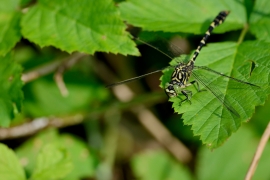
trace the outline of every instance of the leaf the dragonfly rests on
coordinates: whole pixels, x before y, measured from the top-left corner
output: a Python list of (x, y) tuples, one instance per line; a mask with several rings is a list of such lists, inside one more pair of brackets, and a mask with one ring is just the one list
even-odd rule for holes
[[(195, 135), (201, 135), (203, 143), (211, 144), (212, 148), (221, 144), (230, 134), (238, 129), (242, 121), (245, 121), (251, 114), (245, 110), (245, 108), (249, 109), (254, 107), (247, 107), (249, 103), (243, 104), (244, 95), (253, 93), (256, 97), (254, 100), (258, 101), (257, 92), (262, 90), (257, 83), (254, 84), (250, 82), (256, 82), (257, 81), (251, 81), (244, 75), (238, 73), (237, 66), (235, 71), (229, 63), (234, 63), (235, 57), (233, 54), (238, 45), (235, 43), (216, 43), (214, 47), (211, 45), (204, 49), (204, 53), (210, 51), (206, 61), (203, 55), (198, 56), (202, 48), (205, 44), (213, 29), (224, 21), (229, 12), (227, 11), (222, 11), (219, 14), (211, 24), (200, 43), (188, 62), (186, 62), (186, 56), (183, 56), (172, 59), (173, 57), (150, 45), (153, 48), (164, 54), (172, 60), (169, 67), (163, 69), (164, 74), (161, 78), (161, 87), (164, 88), (171, 101), (173, 102), (173, 107), (176, 113), (183, 114), (184, 124), (191, 125)], [(158, 70), (150, 73), (113, 84), (109, 87), (116, 85), (135, 80), (160, 71), (162, 70)], [(202, 92), (198, 92), (199, 87), (190, 86), (190, 81), (192, 80), (200, 84), (208, 91)], [(186, 103), (182, 103), (186, 100), (190, 101), (193, 104)], [(195, 67), (195, 61), (198, 57), (198, 62)], [(184, 97), (184, 99), (180, 98), (181, 93)], [(215, 70), (211, 69), (212, 66)], [(220, 69), (223, 73), (219, 72)]]

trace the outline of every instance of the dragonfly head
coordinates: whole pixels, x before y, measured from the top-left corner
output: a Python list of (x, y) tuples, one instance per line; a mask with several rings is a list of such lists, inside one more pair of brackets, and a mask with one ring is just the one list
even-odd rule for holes
[(176, 97), (177, 95), (177, 94), (174, 88), (174, 85), (170, 83), (167, 83), (166, 86), (165, 90), (166, 94), (170, 97)]

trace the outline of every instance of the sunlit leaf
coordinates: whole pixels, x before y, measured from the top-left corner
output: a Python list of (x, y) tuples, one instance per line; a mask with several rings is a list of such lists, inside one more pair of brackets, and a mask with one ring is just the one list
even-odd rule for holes
[(21, 38), (19, 22), (20, 24), (20, 21), (21, 13), (17, 10), (19, 5), (20, 0), (2, 0), (0, 6), (0, 56), (2, 55), (6, 55), (15, 45), (20, 39)]
[(154, 31), (177, 32), (183, 32), (201, 34), (199, 33), (204, 33), (204, 29), (206, 29), (215, 16), (222, 10), (227, 10), (231, 11), (231, 13), (226, 20), (226, 22), (223, 26), (216, 29), (215, 32), (224, 32), (229, 30), (233, 30), (241, 28), (246, 21), (246, 15), (244, 7), (239, 1), (227, 0), (212, 0), (204, 1), (196, 0), (192, 1), (180, 0), (146, 0), (148, 1), (140, 0), (130, 0), (126, 2), (120, 3), (120, 9), (122, 17), (130, 23), (130, 24), (141, 27), (145, 30)]
[(63, 0), (54, 1), (46, 0), (40, 0), (36, 6), (32, 7), (22, 19), (22, 32), (25, 38), (27, 38), (31, 41), (38, 44), (42, 47), (51, 45), (66, 51), (69, 52), (78, 51), (92, 54), (97, 51), (126, 54), (139, 55), (138, 51), (135, 47), (135, 43), (130, 38), (128, 34), (125, 30), (126, 27), (120, 18), (119, 13), (114, 5), (112, 0), (103, 0), (95, 1), (83, 0), (79, 1), (71, 0), (67, 1)]
[(54, 180), (59, 179), (64, 177), (72, 170), (73, 166), (67, 155), (67, 153), (63, 150), (62, 150), (51, 144), (46, 144), (41, 150), (37, 157), (36, 167), (35, 168), (33, 173), (31, 177), (32, 180), (47, 180), (49, 179)]
[(0, 143), (0, 155), (1, 153), (0, 160), (0, 179), (7, 180), (24, 180), (26, 179), (24, 171), (19, 161), (14, 152), (5, 145)]
[(4, 57), (0, 57), (0, 82), (1, 86), (0, 91), (0, 126), (5, 126), (5, 127), (9, 125), (11, 120), (14, 118), (14, 112), (16, 108), (20, 111), (21, 109), (21, 102), (23, 98), (23, 94), (21, 88), (22, 88), (21, 73), (22, 69), (19, 65), (14, 62), (13, 61), (11, 54), (9, 54)]
[[(194, 85), (187, 88), (193, 92), (191, 103), (186, 102), (181, 105), (182, 97), (171, 98), (174, 110), (178, 113), (184, 115), (182, 116), (184, 124), (191, 125), (194, 135), (199, 136), (203, 143), (208, 145), (211, 149), (221, 145), (228, 137), (240, 127), (241, 123), (249, 120), (254, 112), (256, 106), (264, 104), (270, 91), (269, 86), (269, 73), (268, 69), (270, 68), (270, 50), (263, 48), (270, 45), (270, 44), (261, 42), (251, 41), (249, 42), (245, 42), (240, 45), (233, 43), (220, 43), (210, 44), (202, 50), (195, 64), (199, 66), (206, 66), (214, 70), (239, 79), (245, 81), (255, 84), (261, 87), (261, 88), (252, 87), (252, 86), (236, 82), (215, 74), (206, 71), (200, 70), (201, 75), (205, 76), (209, 85), (223, 93), (225, 97), (229, 102), (231, 106), (240, 116), (240, 118), (231, 112), (212, 94), (208, 91), (204, 91), (198, 92)], [(167, 70), (162, 80), (162, 86), (164, 87), (169, 80), (172, 71)]]
[(270, 20), (269, 16), (270, 12), (270, 1), (266, 0), (256, 0), (255, 3), (252, 13), (250, 17), (250, 29), (252, 33), (254, 33), (257, 38), (261, 40), (265, 40), (269, 42), (270, 40), (270, 35), (269, 37), (270, 31)]
[(59, 135), (56, 130), (52, 129), (39, 134), (33, 138), (29, 140), (17, 149), (16, 152), (20, 158), (20, 160), (24, 163), (24, 167), (30, 175), (34, 170), (37, 159), (38, 154), (42, 148), (44, 148), (48, 142), (59, 148), (64, 149), (66, 154), (67, 154), (70, 161), (73, 165), (72, 171), (68, 173), (66, 177), (61, 179), (77, 179), (85, 177), (89, 177), (93, 176), (94, 170), (94, 163), (95, 159), (92, 153), (88, 149), (86, 144), (78, 138), (70, 135), (65, 134), (63, 135)]

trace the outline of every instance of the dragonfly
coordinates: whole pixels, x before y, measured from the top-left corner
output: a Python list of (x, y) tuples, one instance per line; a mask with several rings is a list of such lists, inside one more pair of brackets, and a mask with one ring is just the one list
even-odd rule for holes
[[(197, 90), (200, 91), (199, 84), (204, 85), (205, 89), (212, 93), (223, 105), (228, 111), (238, 117), (240, 117), (239, 113), (235, 110), (222, 92), (217, 88), (209, 83), (209, 80), (202, 75), (197, 73), (194, 69), (199, 69), (207, 71), (223, 77), (228, 78), (239, 83), (255, 87), (260, 88), (260, 86), (232, 77), (216, 71), (205, 66), (195, 66), (195, 62), (201, 50), (206, 44), (207, 41), (215, 27), (219, 26), (223, 23), (230, 12), (228, 11), (221, 11), (215, 18), (212, 22), (208, 28), (199, 44), (191, 57), (187, 63), (180, 62), (175, 66), (170, 66), (142, 75), (132, 78), (111, 84), (106, 86), (108, 88), (140, 79), (144, 77), (164, 70), (170, 68), (174, 68), (174, 72), (173, 70), (170, 81), (165, 86), (165, 92), (169, 98), (176, 97), (181, 94), (185, 96), (185, 99), (181, 100), (181, 104), (186, 101), (189, 101), (191, 104), (192, 91), (185, 89), (189, 86), (193, 84), (197, 84)], [(139, 39), (136, 39), (141, 42), (157, 50), (171, 59), (173, 58), (157, 48)], [(196, 80), (189, 82), (191, 75)]]

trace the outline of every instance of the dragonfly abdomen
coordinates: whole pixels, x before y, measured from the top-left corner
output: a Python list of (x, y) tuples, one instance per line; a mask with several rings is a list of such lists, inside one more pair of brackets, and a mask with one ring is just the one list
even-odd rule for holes
[(229, 13), (229, 11), (221, 11), (216, 17), (213, 21), (208, 28), (208, 30), (206, 31), (204, 36), (200, 42), (200, 43), (194, 53), (188, 64), (189, 65), (194, 64), (195, 61), (200, 52), (200, 51), (202, 48), (206, 43), (206, 42), (211, 34), (214, 28), (218, 26), (224, 22), (226, 18)]
[(181, 63), (175, 67), (173, 74), (172, 72), (171, 80), (167, 85), (165, 89), (165, 91), (169, 97), (174, 97), (178, 95), (178, 93), (182, 93), (183, 94), (188, 98), (185, 99), (189, 99), (189, 98), (185, 90), (180, 90), (183, 89), (187, 86), (187, 83), (193, 70), (195, 61), (200, 52), (200, 51), (204, 45), (205, 45), (207, 40), (211, 34), (214, 28), (221, 24), (225, 21), (225, 19), (229, 13), (229, 11), (221, 11), (216, 17), (210, 25), (204, 36), (200, 42), (192, 57), (187, 64)]

